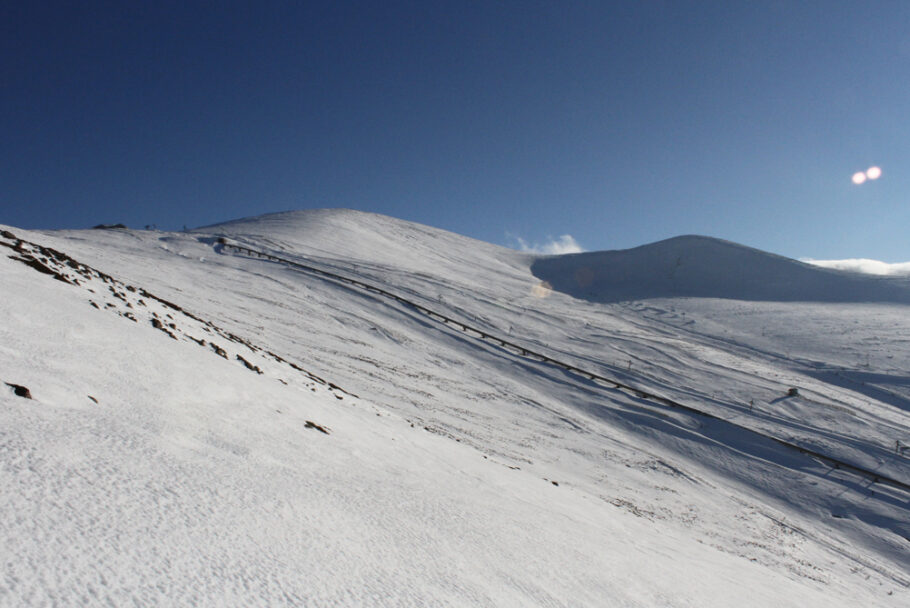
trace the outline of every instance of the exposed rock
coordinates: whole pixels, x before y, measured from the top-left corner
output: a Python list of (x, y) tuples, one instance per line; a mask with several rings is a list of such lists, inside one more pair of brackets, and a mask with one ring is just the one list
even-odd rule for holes
[(254, 371), (258, 374), (263, 374), (262, 370), (257, 366), (254, 365), (241, 356), (242, 355), (237, 354), (236, 359), (242, 363), (243, 363), (246, 368), (252, 371)]
[(33, 398), (28, 388), (24, 386), (18, 385), (13, 383), (5, 382), (6, 385), (13, 389), (15, 395), (22, 398), (31, 399)]
[(210, 342), (209, 345), (214, 352), (219, 355), (226, 359), (227, 359), (227, 354), (225, 350), (219, 346), (212, 342)]
[(330, 432), (327, 428), (308, 420), (305, 423), (305, 428), (309, 428), (317, 430), (325, 434), (330, 434)]

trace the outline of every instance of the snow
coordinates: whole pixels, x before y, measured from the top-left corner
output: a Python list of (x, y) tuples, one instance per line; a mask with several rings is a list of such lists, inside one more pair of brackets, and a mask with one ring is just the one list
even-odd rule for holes
[(604, 302), (672, 297), (720, 298), (754, 301), (869, 302), (893, 302), (910, 305), (910, 281), (881, 279), (828, 270), (719, 239), (695, 236), (682, 236), (629, 250), (597, 252), (542, 258), (532, 264), (534, 274), (554, 287), (578, 298)]
[[(30, 387), (32, 401), (0, 389), (0, 544), (7, 549), (0, 581), (0, 605), (229, 605), (768, 606), (904, 605), (910, 595), (910, 492), (786, 448), (768, 437), (789, 441), (899, 481), (910, 482), (910, 462), (895, 449), (895, 441), (910, 443), (910, 346), (905, 283), (819, 269), (722, 241), (689, 236), (634, 250), (541, 258), (392, 218), (341, 209), (272, 214), (181, 233), (115, 230), (38, 232), (2, 227), (20, 238), (64, 253), (86, 266), (75, 268), (31, 247), (0, 247), (0, 380)], [(480, 339), (396, 300), (277, 262), (245, 256), (218, 243), (218, 238), (379, 287), (433, 311), (555, 359), (712, 414), (716, 420), (658, 404)], [(70, 285), (12, 258), (30, 255), (59, 270)], [(585, 268), (586, 292), (571, 282)]]
[(856, 259), (826, 260), (805, 259), (801, 260), (807, 263), (823, 267), (868, 274), (888, 276), (910, 276), (910, 262), (890, 263), (864, 258)]

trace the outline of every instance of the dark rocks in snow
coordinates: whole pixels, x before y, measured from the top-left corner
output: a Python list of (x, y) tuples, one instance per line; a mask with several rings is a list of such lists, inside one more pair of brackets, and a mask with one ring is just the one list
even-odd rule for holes
[(6, 382), (5, 384), (11, 388), (16, 396), (28, 399), (32, 399), (33, 398), (28, 388), (24, 386), (12, 383)]
[(800, 395), (798, 388), (792, 387), (788, 389), (787, 396), (790, 397), (799, 397)]
[(247, 340), (236, 335), (232, 333), (220, 329), (218, 330), (230, 340), (237, 343), (242, 344), (254, 351), (261, 350), (252, 344)]
[(158, 318), (153, 318), (150, 322), (153, 327), (162, 331), (177, 341), (177, 337), (170, 331), (164, 325)]
[(259, 367), (254, 365), (240, 355), (238, 353), (235, 358), (242, 363), (246, 368), (259, 374), (263, 374), (263, 371)]
[(215, 343), (212, 342), (208, 344), (214, 352), (220, 356), (226, 359), (228, 358), (226, 351)]
[(115, 224), (100, 224), (93, 226), (93, 229), (102, 229), (106, 230), (115, 229), (128, 229), (127, 225), (120, 223)]
[[(0, 244), (11, 248), (21, 255), (18, 256), (8, 256), (12, 259), (22, 262), (36, 270), (68, 284), (79, 285), (78, 279), (72, 279), (52, 268), (52, 266), (60, 267), (64, 265), (88, 277), (88, 269), (60, 251), (25, 241), (17, 238), (15, 245), (3, 242)], [(3, 231), (2, 236), (11, 240), (17, 237), (7, 231)]]
[[(120, 301), (126, 308), (136, 310), (134, 304), (148, 308), (147, 302), (160, 304), (170, 311), (165, 313), (166, 320), (153, 311), (150, 322), (153, 327), (167, 334), (174, 340), (178, 340), (177, 331), (202, 346), (208, 346), (217, 354), (225, 359), (229, 358), (228, 353), (218, 345), (190, 336), (179, 329), (171, 313), (199, 322), (202, 330), (212, 334), (217, 334), (228, 340), (245, 346), (253, 352), (263, 352), (262, 348), (243, 338), (202, 319), (173, 302), (157, 296), (140, 287), (128, 285), (103, 272), (79, 262), (63, 252), (18, 238), (11, 231), (0, 231), (0, 244), (14, 251), (10, 258), (24, 263), (36, 270), (68, 284), (81, 286), (79, 279), (72, 277), (70, 270), (89, 280), (99, 279), (105, 283), (111, 296)], [(330, 388), (339, 400), (344, 398), (342, 394), (356, 398), (357, 396), (270, 351), (264, 351), (276, 361), (301, 373), (313, 381)], [(118, 310), (118, 305), (112, 302), (100, 303), (89, 299), (89, 304), (99, 310), (111, 310), (135, 322), (140, 320), (131, 312)], [(238, 355), (237, 359), (249, 369), (259, 374), (265, 374), (260, 368)], [(124, 224), (96, 226), (102, 229), (127, 229)], [(86, 287), (92, 294), (96, 293), (94, 289)]]
[(22, 257), (15, 257), (11, 258), (22, 262), (40, 272), (51, 276), (56, 279), (68, 284), (73, 284), (66, 277), (50, 268), (36, 258), (29, 256), (24, 256)]
[[(333, 383), (329, 382), (328, 381), (328, 385), (330, 389), (339, 391), (348, 395), (354, 398), (359, 398), (357, 394), (352, 393)], [(341, 399), (343, 397), (337, 396), (337, 398)]]
[(330, 432), (327, 428), (308, 420), (305, 423), (305, 428), (315, 429), (329, 436)]

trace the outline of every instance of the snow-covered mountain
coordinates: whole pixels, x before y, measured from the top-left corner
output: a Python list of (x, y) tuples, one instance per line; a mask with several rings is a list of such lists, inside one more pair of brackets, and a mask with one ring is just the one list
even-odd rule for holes
[(815, 267), (724, 241), (686, 236), (630, 250), (546, 257), (525, 254), (393, 218), (343, 209), (270, 214), (180, 233), (121, 230), (35, 232), (2, 226), (0, 241), (0, 444), (0, 542), (6, 556), (0, 578), (0, 605), (629, 606), (904, 606), (910, 596), (910, 448), (910, 362), (910, 288), (906, 279), (871, 277)]
[(542, 258), (531, 264), (534, 274), (575, 297), (605, 302), (678, 297), (718, 298), (757, 301), (848, 302), (888, 302), (910, 304), (910, 280), (898, 280), (831, 270), (764, 252), (723, 240), (696, 236), (682, 236), (629, 250), (586, 253)]

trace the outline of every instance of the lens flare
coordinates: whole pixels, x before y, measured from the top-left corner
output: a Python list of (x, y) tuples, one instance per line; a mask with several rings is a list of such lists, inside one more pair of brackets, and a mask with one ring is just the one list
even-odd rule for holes
[(852, 177), (853, 183), (858, 185), (862, 184), (866, 181), (867, 177), (865, 172), (856, 172)]
[(876, 180), (881, 176), (882, 172), (881, 168), (877, 166), (873, 166), (866, 170), (865, 175), (869, 180)]
[(536, 298), (542, 299), (546, 298), (550, 296), (552, 292), (552, 286), (546, 281), (542, 281), (532, 287), (531, 295)]

